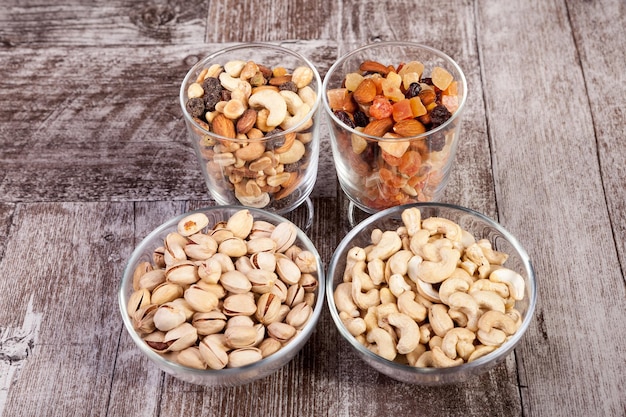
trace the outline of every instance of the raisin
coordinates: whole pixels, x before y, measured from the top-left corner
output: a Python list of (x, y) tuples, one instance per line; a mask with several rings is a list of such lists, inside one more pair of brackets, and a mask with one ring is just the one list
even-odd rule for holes
[(200, 117), (204, 114), (205, 110), (205, 104), (203, 98), (190, 98), (186, 103), (187, 112), (188, 111), (192, 117)]
[(425, 77), (421, 79), (421, 82), (431, 86), (433, 85), (432, 78), (428, 77)]
[(338, 110), (334, 111), (335, 116), (343, 123), (351, 128), (354, 128), (355, 126), (354, 122), (352, 120), (348, 114), (348, 113), (342, 110)]
[(433, 128), (439, 126), (447, 121), (451, 117), (451, 113), (448, 110), (444, 105), (437, 105), (430, 113), (431, 122)]
[(367, 115), (362, 111), (360, 110), (356, 110), (353, 115), (355, 125), (361, 127), (365, 127), (369, 123), (369, 119)]
[(202, 86), (206, 94), (214, 92), (221, 92), (223, 88), (218, 78), (212, 77), (208, 77), (203, 81)]
[(435, 134), (430, 136), (428, 141), (429, 147), (432, 152), (437, 152), (441, 151), (444, 147), (446, 143), (445, 136), (443, 133), (439, 132)]
[(412, 82), (406, 92), (405, 97), (410, 99), (416, 96), (420, 93), (421, 89), (421, 87), (419, 83), (415, 82), (413, 84)]
[(216, 104), (220, 101), (221, 101), (222, 95), (221, 97), (221, 92), (216, 92), (212, 91), (214, 92), (206, 92), (204, 98), (204, 102), (205, 110), (208, 111), (214, 111), (215, 109)]
[(221, 97), (222, 101), (229, 101), (231, 98), (231, 93), (229, 90), (225, 89), (224, 88), (221, 92)]
[(298, 87), (296, 85), (293, 81), (288, 81), (283, 83), (278, 86), (279, 90), (282, 90), (291, 91), (295, 93), (299, 92), (298, 91)]

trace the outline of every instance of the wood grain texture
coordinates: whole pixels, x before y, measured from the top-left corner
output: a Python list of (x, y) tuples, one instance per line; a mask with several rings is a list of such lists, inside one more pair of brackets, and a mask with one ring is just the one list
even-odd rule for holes
[[(626, 231), (624, 71), (626, 13), (623, 1), (531, 0), (396, 1), (391, 5), (374, 1), (236, 0), (64, 2), (5, 1), (0, 6), (0, 283), (0, 416), (249, 416), (549, 416), (626, 415), (626, 400), (621, 390), (626, 384), (626, 332), (622, 304), (625, 299)], [(283, 369), (260, 381), (241, 387), (210, 389), (181, 382), (155, 369), (133, 344), (119, 318), (116, 294), (124, 263), (136, 245), (158, 224), (187, 210), (213, 204), (186, 135), (177, 93), (186, 71), (201, 57), (237, 42), (262, 41), (281, 43), (310, 57), (323, 76), (336, 57), (362, 45), (381, 40), (410, 40), (439, 48), (454, 58), (465, 72), (469, 89), (456, 165), (443, 200), (473, 208), (499, 220), (527, 248), (537, 273), (539, 296), (536, 317), (518, 349), (492, 371), (466, 383), (443, 387), (411, 386), (394, 381), (365, 366), (341, 339), (327, 310), (305, 348)], [(308, 232), (326, 265), (350, 225), (346, 215), (349, 202), (337, 185), (327, 127), (322, 126), (320, 167), (313, 195), (316, 219)], [(300, 209), (289, 215), (296, 224), (305, 221)]]
[[(507, 123), (490, 123), (499, 220), (526, 246), (536, 269), (539, 297), (536, 322), (517, 351), (525, 408), (539, 415), (595, 414), (620, 415), (626, 407), (620, 387), (624, 385), (626, 358), (614, 348), (625, 343), (624, 325), (622, 312), (605, 301), (607, 296), (616, 301), (625, 299), (623, 273), (620, 269), (605, 203), (594, 135), (594, 123), (585, 90), (579, 87), (585, 84), (577, 59), (577, 51), (571, 35), (566, 6), (560, 2), (485, 2), (479, 4), (479, 42), (483, 59), (484, 83), (490, 93), (486, 100), (489, 120), (507, 120)], [(571, 389), (571, 382), (583, 374), (591, 383)], [(516, 16), (534, 13), (535, 19), (521, 21)], [(532, 72), (532, 84), (512, 82), (526, 78)], [(587, 277), (602, 277), (602, 289), (598, 290), (596, 280)], [(572, 347), (583, 342), (587, 348), (583, 350)], [(567, 97), (567, 101), (553, 100), (554, 96)]]

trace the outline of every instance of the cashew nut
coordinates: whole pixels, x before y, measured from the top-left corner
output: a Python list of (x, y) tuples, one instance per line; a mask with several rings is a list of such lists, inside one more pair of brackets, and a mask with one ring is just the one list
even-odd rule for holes
[(458, 250), (444, 247), (440, 249), (441, 262), (426, 261), (422, 261), (418, 267), (416, 273), (418, 278), (425, 282), (433, 284), (442, 282), (452, 274), (456, 268), (458, 260), (460, 259), (460, 253)]
[(355, 264), (359, 261), (365, 261), (366, 257), (365, 251), (359, 247), (354, 247), (349, 250), (347, 254), (346, 264), (343, 276), (343, 281), (346, 282), (350, 281), (352, 276), (352, 271)]
[(387, 261), (386, 265), (389, 267), (391, 274), (407, 275), (408, 271), (408, 261), (415, 255), (409, 250), (401, 249), (390, 257)]
[(388, 322), (399, 331), (400, 338), (399, 339), (396, 347), (399, 354), (406, 354), (411, 352), (416, 349), (419, 344), (419, 325), (411, 318), (409, 316), (402, 313), (391, 313), (387, 318)]
[(514, 334), (517, 329), (515, 321), (510, 317), (503, 313), (491, 310), (483, 314), (478, 321), (478, 329), (477, 336), (482, 344), (499, 346), (505, 341), (507, 336)]
[(451, 359), (442, 351), (440, 347), (436, 346), (430, 350), (424, 353), (418, 358), (414, 366), (417, 367), (431, 367), (442, 368), (455, 366), (459, 365), (463, 363), (463, 358)]
[(415, 207), (412, 207), (402, 211), (401, 218), (407, 230), (408, 237), (412, 237), (417, 231), (421, 229), (421, 213), (419, 209)]
[(479, 306), (475, 299), (469, 294), (462, 292), (455, 292), (448, 297), (448, 304), (451, 309), (464, 313), (467, 317), (468, 321), (466, 326), (468, 329), (473, 331), (477, 329), (479, 316)]
[(498, 346), (484, 345), (477, 345), (475, 348), (474, 352), (471, 354), (467, 360), (468, 363), (476, 360), (494, 351), (497, 347)]
[(417, 322), (421, 322), (424, 321), (427, 315), (428, 311), (426, 307), (416, 301), (415, 300), (415, 293), (412, 291), (404, 291), (397, 299), (398, 310)]
[(489, 262), (483, 253), (481, 247), (477, 244), (473, 244), (466, 248), (464, 257), (468, 259), (477, 265), (480, 279), (486, 278), (491, 270), (491, 267)]
[(437, 290), (433, 286), (433, 284), (427, 283), (419, 279), (415, 281), (416, 285), (416, 289), (419, 295), (420, 295), (429, 301), (433, 303), (440, 303), (441, 299)]
[(454, 328), (454, 323), (448, 314), (448, 307), (443, 304), (434, 304), (429, 310), (428, 316), (430, 324), (435, 334), (442, 337), (451, 329)]
[(388, 285), (391, 292), (394, 296), (399, 297), (403, 292), (411, 290), (411, 286), (406, 282), (404, 276), (400, 274), (393, 274), (389, 279)]
[(352, 271), (352, 278), (353, 282), (356, 279), (360, 280), (361, 290), (365, 292), (378, 287), (374, 283), (371, 278), (366, 271), (367, 265), (364, 261), (359, 261), (354, 264)]
[(508, 258), (508, 254), (501, 252), (497, 251), (493, 249), (490, 241), (486, 239), (480, 239), (477, 243), (480, 247), (485, 257), (486, 257), (490, 264), (501, 265), (505, 263)]
[(308, 104), (309, 105), (312, 109), (315, 105), (317, 99), (317, 95), (315, 91), (309, 86), (305, 86), (305, 87), (299, 89), (298, 91), (298, 95), (304, 103)]
[(439, 288), (439, 296), (442, 302), (448, 304), (448, 300), (450, 295), (456, 292), (466, 292), (470, 289), (470, 284), (465, 280), (461, 278), (455, 277), (450, 277), (442, 282)]
[(372, 306), (378, 305), (380, 302), (379, 291), (375, 288), (370, 289), (365, 293), (362, 292), (362, 284), (360, 275), (353, 276), (351, 290), (352, 298), (354, 302), (360, 309), (365, 310)]
[(494, 292), (500, 296), (501, 298), (506, 299), (510, 296), (509, 292), (509, 288), (506, 283), (498, 282), (494, 282), (487, 279), (478, 279), (471, 284), (469, 291), (470, 294), (477, 291), (489, 291)]
[(474, 343), (473, 345), (476, 336), (474, 332), (465, 328), (460, 327), (454, 328), (447, 332), (443, 339), (441, 347), (442, 351), (451, 359), (455, 359), (459, 357), (466, 361), (475, 350)]
[(514, 300), (522, 300), (524, 296), (525, 287), (525, 283), (523, 277), (516, 272), (507, 268), (501, 268), (493, 271), (489, 276), (489, 280), (493, 282), (500, 283), (506, 283), (509, 289), (510, 295)]
[[(385, 262), (378, 258), (374, 259), (367, 264), (367, 269), (370, 277), (372, 281), (375, 285), (381, 285), (385, 280), (385, 269), (386, 265)], [(365, 253), (363, 250), (363, 256), (365, 260)]]
[(291, 114), (294, 115), (300, 107), (304, 104), (302, 100), (298, 94), (292, 91), (288, 90), (281, 90), (279, 93), (285, 101), (287, 107), (287, 111)]
[[(291, 114), (288, 112), (283, 120), (284, 121), (280, 123), (280, 127), (284, 130), (288, 130), (293, 128), (305, 120), (306, 116), (310, 113), (311, 109), (309, 105), (303, 102), (302, 105), (295, 109), (295, 113)], [(310, 118), (296, 130), (299, 132), (308, 129), (312, 126), (312, 118)]]
[(357, 305), (353, 302), (352, 295), (352, 283), (350, 282), (339, 283), (334, 292), (334, 301), (337, 308), (340, 313), (343, 312), (347, 314), (352, 317), (359, 317), (360, 314)]
[(275, 91), (267, 89), (255, 92), (250, 97), (248, 103), (251, 108), (264, 108), (270, 111), (266, 122), (268, 126), (277, 126), (284, 122), (287, 115), (287, 105), (281, 94)]
[(368, 333), (366, 339), (371, 345), (367, 347), (373, 352), (386, 359), (392, 361), (396, 358), (397, 354), (395, 344), (391, 335), (386, 331), (380, 328), (373, 328)]
[(505, 300), (496, 293), (492, 291), (475, 291), (470, 294), (474, 299), (478, 305), (479, 309), (485, 311), (494, 310), (505, 314)]
[(219, 79), (222, 86), (226, 89), (230, 91), (232, 91), (238, 88), (240, 81), (238, 78), (235, 78), (226, 72), (223, 72), (219, 74)]
[(439, 217), (431, 217), (422, 221), (422, 228), (428, 230), (431, 235), (438, 234), (443, 234), (444, 236), (452, 241), (458, 242), (461, 241), (462, 235), (462, 230), (460, 226), (456, 223), (448, 219), (443, 218)]
[(351, 335), (355, 337), (365, 333), (367, 329), (365, 321), (360, 317), (352, 317), (347, 313), (342, 311), (340, 314), (340, 318), (344, 325)]
[(392, 231), (383, 232), (380, 240), (372, 249), (367, 255), (367, 260), (370, 261), (377, 258), (382, 260), (386, 260), (392, 255), (398, 251), (402, 246), (402, 242), (400, 236), (396, 232)]
[(379, 292), (380, 300), (381, 304), (390, 303), (397, 304), (397, 299), (395, 295), (394, 295), (388, 287), (380, 287)]

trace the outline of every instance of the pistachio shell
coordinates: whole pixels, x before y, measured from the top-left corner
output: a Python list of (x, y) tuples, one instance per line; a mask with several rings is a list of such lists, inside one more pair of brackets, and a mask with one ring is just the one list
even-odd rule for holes
[(232, 293), (245, 293), (249, 292), (252, 287), (251, 283), (248, 279), (245, 274), (237, 270), (225, 272), (220, 278), (220, 282), (224, 289)]
[(297, 284), (300, 279), (302, 274), (295, 262), (285, 256), (278, 256), (276, 263), (276, 272), (283, 282), (284, 282), (288, 285), (292, 285)]
[(218, 247), (218, 252), (226, 255), (232, 258), (236, 258), (247, 254), (247, 246), (244, 240), (240, 238), (236, 237), (231, 237), (221, 242)]
[(179, 351), (195, 345), (198, 336), (197, 331), (190, 323), (184, 322), (175, 328), (167, 332), (164, 337), (164, 342), (169, 344), (168, 351)]
[(197, 265), (193, 262), (188, 260), (183, 260), (171, 264), (166, 268), (165, 273), (166, 278), (169, 282), (178, 284), (183, 285), (188, 285), (197, 282), (199, 278), (198, 273), (198, 269)]
[(142, 288), (135, 291), (131, 294), (127, 303), (127, 311), (128, 315), (132, 317), (135, 312), (145, 307), (151, 303), (151, 295), (150, 291), (145, 288)]
[(277, 245), (276, 250), (278, 252), (283, 252), (287, 250), (295, 241), (297, 237), (297, 230), (296, 226), (292, 223), (288, 222), (282, 222), (275, 227), (271, 234), (271, 238), (275, 240)]
[(276, 226), (266, 221), (261, 220), (257, 220), (253, 222), (252, 229), (248, 238), (253, 239), (259, 237), (271, 237), (271, 235)]
[(153, 318), (155, 327), (160, 330), (165, 332), (170, 330), (176, 327), (186, 321), (186, 317), (184, 312), (175, 305), (170, 302), (159, 306), (155, 313)]
[(294, 261), (298, 266), (302, 273), (313, 273), (317, 271), (317, 257), (313, 253), (309, 251), (304, 250), (299, 252), (297, 256), (295, 257)]
[(212, 292), (206, 290), (199, 286), (194, 284), (185, 290), (184, 294), (184, 298), (189, 304), (193, 309), (199, 312), (208, 312), (213, 310), (218, 307), (219, 300), (217, 296)]
[(203, 213), (195, 213), (187, 216), (180, 220), (177, 226), (178, 233), (183, 236), (189, 236), (197, 233), (204, 228), (209, 225), (209, 220), (207, 216)]
[(292, 307), (285, 320), (287, 324), (292, 326), (297, 329), (301, 329), (308, 322), (313, 310), (306, 302), (302, 302)]
[(226, 344), (232, 348), (235, 349), (252, 346), (255, 343), (257, 335), (257, 331), (254, 327), (248, 326), (231, 326), (226, 329), (224, 333), (226, 337)]
[(257, 269), (260, 269), (272, 272), (276, 269), (276, 258), (273, 253), (265, 252), (258, 252), (250, 255), (250, 261), (253, 267)]
[(183, 289), (180, 285), (173, 283), (168, 282), (164, 282), (155, 288), (152, 292), (151, 298), (153, 303), (159, 305), (172, 301), (183, 296)]
[(187, 256), (184, 249), (187, 243), (187, 238), (178, 233), (172, 232), (167, 235), (164, 242), (164, 260), (166, 265), (169, 265), (178, 261), (186, 260)]
[(133, 326), (138, 332), (146, 334), (153, 332), (156, 328), (154, 322), (154, 316), (158, 307), (156, 304), (150, 304), (139, 309), (134, 312), (132, 316), (132, 320)]
[(253, 297), (248, 296), (248, 294), (234, 294), (224, 299), (223, 306), (223, 312), (228, 316), (242, 315), (249, 316), (253, 315), (256, 311), (257, 308)]
[(164, 282), (166, 278), (165, 274), (165, 270), (161, 269), (157, 269), (144, 273), (138, 281), (139, 288), (143, 288), (151, 291), (159, 285)]
[(216, 335), (209, 335), (202, 340), (199, 345), (199, 350), (203, 359), (209, 368), (214, 369), (223, 369), (228, 363), (228, 354), (226, 349), (217, 339), (210, 337)]
[(233, 350), (235, 351), (230, 352), (229, 357), (228, 367), (231, 368), (244, 366), (258, 361), (263, 358), (260, 349), (251, 347), (249, 347)]
[(133, 289), (136, 290), (140, 289), (139, 281), (142, 276), (153, 269), (152, 265), (148, 262), (144, 261), (137, 264), (133, 273)]
[(227, 319), (225, 315), (219, 311), (215, 310), (210, 312), (199, 312), (194, 314), (192, 320), (192, 325), (196, 328), (199, 335), (205, 335), (214, 334), (222, 331), (226, 325), (226, 321)]
[(283, 343), (289, 341), (296, 333), (296, 329), (292, 326), (286, 323), (282, 322), (273, 322), (267, 326), (267, 332), (269, 336)]
[(243, 209), (237, 212), (230, 217), (226, 224), (226, 228), (232, 231), (235, 237), (243, 239), (247, 238), (251, 231), (254, 221), (253, 217), (249, 210)]
[(266, 293), (261, 296), (257, 302), (257, 306), (255, 316), (259, 322), (266, 325), (271, 323), (275, 321), (279, 318), (281, 303), (280, 299), (275, 295), (271, 293)]
[(195, 346), (191, 346), (178, 352), (176, 356), (176, 361), (180, 364), (187, 367), (197, 369), (206, 369), (207, 365), (202, 356), (200, 352), (199, 347)]

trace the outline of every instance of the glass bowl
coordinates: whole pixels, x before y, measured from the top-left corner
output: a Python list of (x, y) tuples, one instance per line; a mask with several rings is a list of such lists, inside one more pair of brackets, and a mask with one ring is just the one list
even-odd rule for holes
[(280, 214), (288, 213), (301, 204), (309, 197), (316, 180), (319, 156), (319, 124), (318, 111), (320, 103), (321, 79), (314, 65), (305, 57), (289, 49), (274, 44), (246, 43), (221, 50), (202, 59), (191, 68), (182, 82), (180, 93), (180, 103), (186, 126), (210, 194), (219, 205), (240, 205), (263, 209)]
[[(328, 118), (333, 155), (340, 186), (352, 203), (365, 212), (370, 213), (401, 204), (439, 200), (449, 180), (458, 143), (461, 121), (467, 95), (467, 84), (462, 70), (454, 60), (442, 52), (424, 45), (408, 42), (377, 42), (359, 48), (341, 57), (333, 64), (324, 78), (323, 89), (323, 107)], [(357, 91), (364, 84), (363, 80), (368, 80), (370, 93)]]
[[(231, 386), (244, 384), (269, 375), (287, 364), (303, 347), (313, 332), (323, 309), (325, 289), (324, 271), (320, 256), (310, 239), (299, 229), (279, 215), (254, 208), (247, 208), (253, 217), (257, 233), (263, 234), (262, 230), (268, 230), (267, 222), (275, 226), (285, 222), (290, 224), (296, 232), (295, 241), (290, 245), (291, 251), (286, 253), (284, 247), (272, 252), (277, 259), (282, 253), (292, 257), (296, 255), (295, 246), (314, 255), (308, 258), (309, 270), (317, 270), (308, 274), (302, 273), (302, 277), (310, 275), (317, 277), (317, 281), (300, 282), (282, 287), (283, 298), (288, 286), (300, 290), (300, 295), (296, 292), (290, 294), (292, 307), (297, 304), (293, 300), (302, 301), (302, 289), (306, 288), (306, 293), (314, 294), (315, 298), (312, 304), (309, 317), (303, 326), (299, 326), (295, 335), (276, 352), (256, 362), (244, 366), (219, 369), (198, 369), (177, 363), (174, 356), (178, 353), (171, 352), (162, 354), (152, 349), (144, 340), (146, 332), (141, 335), (136, 330), (129, 312), (129, 298), (134, 291), (135, 272), (139, 265), (149, 264), (156, 268), (155, 259), (163, 257), (164, 239), (171, 233), (177, 231), (177, 226), (182, 219), (196, 213), (204, 213), (209, 220), (208, 230), (217, 225), (223, 226), (225, 222), (235, 214), (246, 208), (239, 206), (216, 206), (189, 212), (169, 220), (152, 231), (134, 250), (124, 270), (118, 294), (119, 306), (124, 326), (139, 350), (163, 371), (179, 379), (195, 384), (210, 386)], [(223, 310), (223, 299), (232, 293), (227, 292), (220, 300), (217, 310)], [(242, 287), (230, 284), (227, 291)], [(196, 340), (194, 347), (206, 336), (202, 335)], [(260, 294), (255, 292), (255, 301), (258, 302)], [(194, 284), (180, 284), (186, 289)], [(187, 315), (185, 324), (191, 322), (191, 317)], [(268, 335), (266, 324), (265, 329), (266, 339)], [(237, 264), (237, 270), (243, 270)]]
[[(520, 341), (532, 320), (537, 298), (535, 276), (528, 255), (514, 236), (497, 223), (482, 214), (466, 208), (447, 204), (431, 203), (418, 203), (390, 208), (373, 215), (362, 222), (347, 234), (334, 253), (327, 271), (327, 297), (330, 313), (339, 332), (361, 359), (376, 370), (394, 379), (411, 384), (436, 385), (462, 382), (491, 369), (508, 355)], [(334, 294), (337, 288), (343, 281), (349, 251), (356, 247), (365, 248), (371, 244), (372, 232), (376, 229), (383, 231), (396, 231), (404, 225), (401, 215), (406, 208), (416, 208), (420, 210), (422, 220), (433, 217), (440, 217), (451, 220), (473, 235), (476, 241), (486, 239), (496, 251), (508, 254), (508, 258), (503, 266), (516, 272), (522, 277), (524, 282), (523, 299), (515, 301), (515, 308), (519, 313), (517, 331), (500, 346), (491, 352), (475, 360), (449, 367), (419, 367), (411, 366), (406, 358), (399, 360), (400, 354), (394, 361), (383, 358), (366, 347), (350, 332), (344, 322), (345, 316), (340, 316)], [(430, 289), (436, 293), (444, 284), (431, 284)], [(411, 287), (416, 294), (420, 294), (415, 285)], [(418, 322), (421, 327), (426, 321)], [(473, 341), (474, 347), (480, 343)], [(361, 310), (361, 318), (365, 314)], [(456, 322), (454, 327), (460, 327)], [(411, 281), (407, 277), (405, 282)]]

